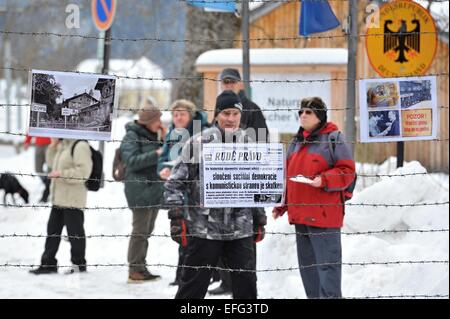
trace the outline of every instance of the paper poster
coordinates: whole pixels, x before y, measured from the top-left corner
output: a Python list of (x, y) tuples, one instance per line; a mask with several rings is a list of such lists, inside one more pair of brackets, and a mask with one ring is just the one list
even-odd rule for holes
[(31, 70), (29, 79), (30, 95), (29, 132), (29, 136), (35, 136), (74, 139), (103, 140), (111, 140), (112, 121), (115, 113), (117, 96), (115, 92), (116, 84), (116, 77), (107, 75)]
[(359, 85), (360, 99), (360, 134), (361, 142), (386, 142), (416, 140), (431, 140), (437, 138), (438, 126), (438, 108), (436, 89), (436, 77), (405, 77), (403, 78), (391, 78), (381, 79), (361, 80)]
[(284, 198), (284, 152), (283, 145), (279, 143), (245, 144), (239, 143), (235, 144), (227, 143), (222, 144), (212, 143), (210, 144), (203, 144), (201, 177), (203, 188), (202, 192), (203, 206), (208, 208), (227, 207), (270, 207), (282, 205)]

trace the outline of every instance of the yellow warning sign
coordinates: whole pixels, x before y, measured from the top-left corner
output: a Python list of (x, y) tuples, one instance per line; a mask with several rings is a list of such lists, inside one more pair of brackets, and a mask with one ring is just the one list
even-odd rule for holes
[(404, 110), (402, 113), (402, 129), (404, 137), (408, 137), (431, 136), (432, 134), (432, 129), (433, 125), (432, 116), (432, 109), (418, 109), (414, 110)]
[(430, 14), (420, 5), (412, 1), (406, 0), (401, 0), (388, 3), (380, 7), (379, 25), (375, 27), (371, 27), (367, 29), (366, 43), (366, 49), (370, 62), (372, 66), (380, 76), (385, 77), (415, 76), (425, 74), (431, 65), (435, 56), (437, 45), (437, 35), (435, 23)]

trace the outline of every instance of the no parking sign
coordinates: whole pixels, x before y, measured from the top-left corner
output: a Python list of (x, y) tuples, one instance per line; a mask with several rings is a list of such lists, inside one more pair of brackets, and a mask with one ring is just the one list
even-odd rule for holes
[(96, 27), (99, 31), (104, 31), (108, 30), (111, 26), (113, 22), (116, 10), (116, 0), (92, 0), (91, 5), (91, 10), (94, 23)]

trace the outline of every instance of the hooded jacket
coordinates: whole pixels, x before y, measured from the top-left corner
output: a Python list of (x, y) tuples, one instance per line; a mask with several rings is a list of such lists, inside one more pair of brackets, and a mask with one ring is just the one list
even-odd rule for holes
[[(344, 142), (342, 134), (337, 139), (333, 158), (330, 149), (328, 134), (339, 130), (334, 123), (329, 122), (309, 135), (301, 128), (296, 136), (289, 145), (287, 156), (287, 183), (286, 187), (287, 195), (286, 203), (290, 224), (301, 224), (325, 228), (339, 228), (343, 226), (343, 222), (345, 210), (344, 199), (344, 190), (353, 182), (355, 171), (355, 165), (350, 150)], [(322, 185), (318, 188), (302, 183), (292, 181), (288, 178), (298, 175), (302, 175), (313, 180), (317, 176), (322, 176)]]

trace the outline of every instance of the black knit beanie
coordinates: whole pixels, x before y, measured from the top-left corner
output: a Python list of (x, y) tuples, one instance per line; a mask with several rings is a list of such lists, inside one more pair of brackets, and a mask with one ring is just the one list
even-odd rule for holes
[(238, 95), (232, 91), (230, 90), (225, 90), (227, 91), (223, 91), (217, 98), (216, 101), (215, 112), (215, 116), (216, 116), (221, 112), (226, 109), (231, 108), (235, 108), (242, 112), (243, 107), (240, 99)]
[(301, 104), (301, 109), (307, 108), (312, 110), (323, 125), (327, 122), (327, 109), (326, 105), (321, 98), (317, 97), (309, 97), (311, 98), (306, 98), (302, 99)]

